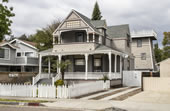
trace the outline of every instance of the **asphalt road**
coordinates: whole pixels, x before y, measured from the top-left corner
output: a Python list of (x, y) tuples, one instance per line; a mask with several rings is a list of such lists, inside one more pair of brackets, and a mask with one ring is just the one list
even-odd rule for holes
[(0, 105), (0, 111), (80, 111), (78, 110), (74, 110), (66, 109), (68, 110), (62, 109), (48, 108), (46, 107), (38, 107), (24, 106), (12, 106), (4, 105)]

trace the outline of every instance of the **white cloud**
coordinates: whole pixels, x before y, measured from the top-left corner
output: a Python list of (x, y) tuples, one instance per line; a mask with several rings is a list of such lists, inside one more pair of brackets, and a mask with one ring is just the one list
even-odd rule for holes
[[(106, 19), (108, 25), (126, 24), (130, 24), (130, 28), (133, 29), (154, 29), (158, 32), (159, 38), (158, 37), (159, 43), (161, 43), (162, 37), (162, 33), (165, 31), (170, 31), (170, 9), (169, 4), (170, 6), (170, 1), (168, 0), (113, 0), (98, 0), (99, 5), (104, 19)], [(36, 30), (37, 29), (44, 27), (51, 22), (56, 19), (62, 19), (67, 16), (67, 14), (72, 10), (70, 9), (74, 9), (80, 12), (89, 17), (91, 17), (91, 15), (93, 8), (94, 4), (96, 0), (12, 0), (8, 2), (10, 3), (10, 5), (14, 7), (14, 12), (16, 15), (13, 19), (12, 31), (15, 36), (18, 36), (24, 33), (29, 34), (33, 34)]]

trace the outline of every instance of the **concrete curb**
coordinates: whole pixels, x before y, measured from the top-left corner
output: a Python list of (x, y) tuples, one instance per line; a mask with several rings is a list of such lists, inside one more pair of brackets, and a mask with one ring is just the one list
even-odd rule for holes
[(39, 103), (33, 103), (29, 102), (31, 103), (21, 102), (10, 102), (4, 101), (0, 101), (0, 104), (7, 105), (13, 105), (26, 106), (45, 106), (43, 104)]

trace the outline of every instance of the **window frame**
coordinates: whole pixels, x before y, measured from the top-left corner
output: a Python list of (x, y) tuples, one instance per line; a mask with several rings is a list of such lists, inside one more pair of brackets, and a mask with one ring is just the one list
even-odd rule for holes
[[(142, 47), (142, 43), (142, 39), (137, 39), (137, 47)], [(141, 42), (140, 41), (141, 44), (139, 44), (139, 42), (140, 40)]]
[(146, 60), (146, 53), (141, 53), (141, 60)]
[[(2, 60), (10, 60), (10, 48), (2, 47), (0, 49), (8, 50), (9, 53), (8, 58), (4, 58), (0, 58)], [(5, 52), (3, 53), (5, 54)], [(5, 55), (3, 56), (5, 57)]]

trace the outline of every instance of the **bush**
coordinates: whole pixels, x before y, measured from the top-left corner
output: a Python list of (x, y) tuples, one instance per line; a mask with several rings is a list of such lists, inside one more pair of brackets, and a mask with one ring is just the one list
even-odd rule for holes
[(56, 88), (57, 86), (61, 86), (64, 85), (64, 81), (62, 80), (57, 80), (55, 83)]
[(108, 81), (109, 79), (107, 75), (103, 75), (103, 78), (100, 80), (104, 80), (105, 83), (107, 79)]

